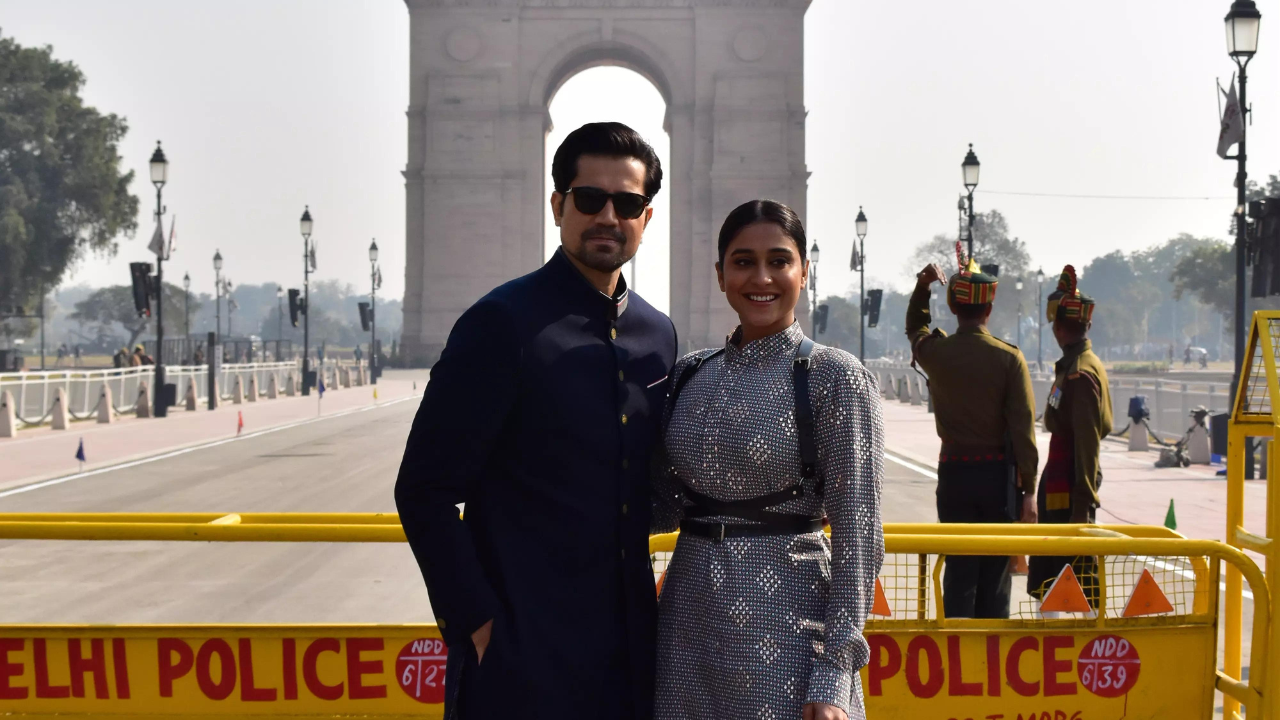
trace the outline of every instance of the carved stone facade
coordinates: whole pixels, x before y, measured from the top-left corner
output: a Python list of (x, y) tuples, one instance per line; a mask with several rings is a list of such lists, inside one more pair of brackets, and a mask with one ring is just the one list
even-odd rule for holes
[(550, 191), (545, 163), (550, 101), (568, 78), (594, 65), (627, 66), (652, 81), (667, 101), (666, 129), (672, 144), (663, 192), (671, 192), (671, 314), (684, 348), (719, 345), (737, 322), (715, 281), (716, 239), (720, 223), (734, 206), (756, 197), (785, 201), (804, 217), (808, 174), (805, 162), (805, 112), (803, 100), (803, 17), (810, 0), (406, 0), (411, 16), (411, 81), (406, 189), (406, 284), (403, 348), (415, 362), (429, 364), (437, 358), (458, 315), (492, 288), (542, 265), (543, 229)]

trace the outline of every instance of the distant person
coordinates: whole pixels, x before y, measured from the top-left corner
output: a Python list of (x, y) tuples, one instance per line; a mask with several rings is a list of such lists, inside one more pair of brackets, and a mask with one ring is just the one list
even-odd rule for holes
[(361, 362), (363, 358), (363, 353), (360, 344), (356, 344), (354, 351), (354, 357), (357, 364)]
[[(927, 373), (938, 435), (941, 439), (936, 500), (939, 522), (967, 523), (1036, 522), (1035, 490), (1038, 453), (1035, 441), (1033, 391), (1027, 363), (1018, 347), (995, 337), (986, 329), (998, 285), (997, 277), (982, 273), (972, 257), (964, 258), (958, 241), (959, 270), (948, 282), (940, 265), (930, 263), (917, 276), (917, 284), (907, 309), (906, 328), (914, 360)], [(947, 618), (1008, 618), (1012, 583), (1008, 556), (947, 556), (943, 582), (944, 609)], [(949, 336), (938, 327), (930, 332), (930, 286), (935, 281), (947, 286), (947, 305), (957, 319), (957, 334)]]
[(562, 245), (540, 269), (492, 290), (459, 317), (434, 368), (407, 442), (394, 496), (403, 528), (420, 567), (448, 654), (444, 716), (468, 720), (650, 720), (653, 714), (656, 596), (648, 546), (650, 503), (649, 455), (656, 440), (677, 343), (671, 320), (628, 289), (620, 269), (636, 255), (653, 212), (650, 202), (661, 186), (662, 170), (655, 151), (636, 131), (617, 123), (594, 123), (572, 131), (554, 154), (550, 205)]
[(154, 359), (146, 353), (143, 345), (139, 344), (135, 348), (133, 355), (136, 362), (131, 362), (131, 365), (139, 366), (154, 365), (155, 363)]
[(1189, 343), (1185, 350), (1184, 357), (1184, 367), (1190, 365), (1192, 358), (1192, 349)]
[(78, 367), (82, 367), (82, 347), (77, 343), (74, 347), (74, 366)]
[(65, 343), (63, 343), (57, 348), (54, 368), (61, 367), (68, 353), (67, 347)]
[[(1047, 299), (1047, 319), (1053, 323), (1053, 334), (1064, 354), (1055, 367), (1055, 380), (1048, 397), (1044, 417), (1045, 428), (1051, 433), (1049, 453), (1041, 479), (1038, 498), (1039, 523), (1091, 524), (1095, 522), (1095, 509), (1100, 505), (1099, 490), (1102, 479), (1099, 456), (1101, 440), (1111, 432), (1112, 418), (1108, 376), (1102, 361), (1094, 354), (1087, 336), (1096, 302), (1077, 288), (1074, 266), (1066, 265), (1055, 290)], [(1029, 561), (1028, 593), (1040, 600), (1065, 565), (1071, 565), (1091, 605), (1096, 609), (1098, 604), (1097, 558), (1092, 556), (1072, 557), (1032, 556)]]
[(193, 364), (198, 366), (205, 364), (205, 355), (203, 347), (197, 347), (193, 355)]
[(113, 355), (113, 363), (115, 368), (123, 368), (131, 365), (130, 356), (126, 348), (122, 347)]

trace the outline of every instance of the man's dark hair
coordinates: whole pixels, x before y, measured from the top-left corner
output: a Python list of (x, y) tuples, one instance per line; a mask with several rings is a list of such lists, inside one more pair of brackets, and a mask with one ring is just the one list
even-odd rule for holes
[(765, 222), (775, 224), (796, 243), (802, 261), (807, 260), (807, 240), (804, 227), (796, 213), (786, 205), (772, 200), (753, 200), (738, 206), (728, 215), (721, 228), (718, 241), (718, 262), (723, 263), (729, 245), (743, 229), (758, 222)]
[(556, 151), (552, 165), (552, 176), (555, 190), (563, 194), (569, 190), (578, 173), (578, 160), (585, 155), (615, 158), (634, 158), (640, 160), (646, 167), (644, 194), (651, 198), (655, 197), (661, 188), (663, 173), (660, 161), (652, 147), (633, 129), (621, 123), (611, 122), (586, 124), (570, 133)]
[(952, 308), (955, 315), (960, 319), (972, 321), (982, 320), (991, 309), (991, 304), (985, 304), (976, 305), (972, 304), (960, 304), (956, 303)]

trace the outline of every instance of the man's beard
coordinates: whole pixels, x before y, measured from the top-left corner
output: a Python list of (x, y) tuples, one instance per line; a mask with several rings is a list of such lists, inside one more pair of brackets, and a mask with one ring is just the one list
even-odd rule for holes
[[(620, 229), (601, 226), (595, 226), (585, 231), (581, 236), (579, 245), (574, 249), (565, 248), (583, 265), (599, 272), (611, 273), (619, 269), (634, 257), (634, 252), (628, 253), (627, 238)], [(609, 238), (617, 242), (610, 251), (595, 250), (590, 244), (590, 239), (601, 237)]]

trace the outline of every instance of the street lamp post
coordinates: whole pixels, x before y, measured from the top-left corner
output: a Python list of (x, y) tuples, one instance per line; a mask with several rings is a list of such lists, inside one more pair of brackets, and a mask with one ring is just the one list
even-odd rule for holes
[(974, 152), (972, 142), (962, 164), (963, 178), (967, 193), (968, 230), (967, 234), (968, 248), (968, 256), (973, 257), (974, 193), (979, 181), (980, 163)]
[(810, 288), (812, 296), (811, 309), (811, 330), (816, 337), (817, 331), (817, 315), (818, 311), (817, 304), (818, 299), (817, 282), (817, 265), (819, 261), (820, 251), (816, 239), (810, 249), (809, 254), (810, 263), (809, 268), (809, 272)]
[(1015, 344), (1021, 347), (1021, 320), (1023, 313), (1023, 305), (1021, 297), (1021, 291), (1023, 290), (1024, 284), (1021, 275), (1015, 279), (1015, 289), (1018, 293), (1019, 301), (1017, 313), (1017, 320), (1015, 338)]
[(865, 291), (865, 250), (864, 241), (868, 227), (868, 221), (861, 206), (856, 218), (855, 225), (858, 242), (853, 255), (851, 269), (857, 269), (860, 276), (860, 292), (859, 296), (860, 316), (859, 351), (859, 361), (864, 360), (865, 330), (867, 309)]
[(1044, 318), (1041, 305), (1043, 297), (1043, 292), (1042, 288), (1045, 276), (1042, 268), (1037, 270), (1037, 320), (1038, 348), (1037, 371), (1043, 372), (1043, 333), (1042, 333)]
[[(164, 293), (163, 274), (163, 262), (167, 253), (167, 246), (161, 237), (161, 245), (157, 254), (156, 329), (156, 349), (154, 379), (154, 416), (158, 418), (167, 416), (167, 407), (164, 390), (165, 384), (163, 306)], [(150, 159), (150, 178), (156, 189), (157, 204), (156, 209), (156, 221), (159, 226), (165, 211), (162, 202), (162, 189), (167, 180), (167, 160), (158, 140), (157, 146)]]
[[(1237, 189), (1235, 262), (1236, 260), (1234, 370), (1231, 390), (1233, 403), (1244, 361), (1245, 345), (1245, 315), (1246, 235), (1247, 231), (1246, 208), (1247, 173), (1246, 166), (1246, 142), (1247, 122), (1242, 122), (1241, 133), (1236, 155), (1237, 167), (1236, 185)], [(1226, 32), (1228, 53), (1238, 66), (1239, 88), (1238, 99), (1243, 121), (1250, 112), (1246, 97), (1247, 67), (1257, 48), (1261, 15), (1253, 0), (1235, 0), (1224, 19)]]
[(311, 270), (310, 249), (310, 238), (312, 233), (313, 221), (309, 211), (309, 206), (306, 206), (300, 220), (300, 231), (304, 239), (304, 302), (303, 306), (304, 322), (303, 387), (303, 396), (310, 395), (309, 369), (309, 275)]
[(278, 323), (277, 334), (276, 361), (279, 362), (283, 360), (281, 349), (282, 347), (282, 336), (283, 332), (282, 328), (283, 314), (283, 301), (284, 291), (282, 286), (278, 285), (276, 293), (278, 304)]
[[(223, 264), (223, 259), (220, 253), (220, 250), (216, 250), (213, 259), (213, 264), (215, 271), (215, 342), (221, 344), (221, 305), (222, 283), (220, 274)], [(210, 352), (213, 353), (213, 348), (209, 348)]]
[(378, 249), (375, 238), (369, 248), (369, 256), (371, 267), (371, 301), (370, 308), (371, 336), (369, 360), (369, 368), (372, 384), (376, 385), (378, 376), (377, 371), (376, 318), (376, 292), (379, 282), (379, 272), (377, 264), (378, 254)]
[[(183, 276), (184, 300), (184, 330), (185, 334), (184, 349), (189, 350), (191, 341), (189, 304), (191, 279), (188, 272)], [(190, 351), (185, 353), (190, 361), (191, 354)]]

